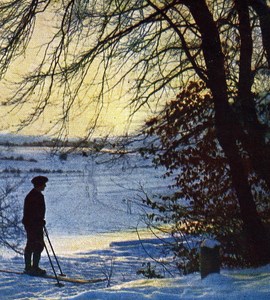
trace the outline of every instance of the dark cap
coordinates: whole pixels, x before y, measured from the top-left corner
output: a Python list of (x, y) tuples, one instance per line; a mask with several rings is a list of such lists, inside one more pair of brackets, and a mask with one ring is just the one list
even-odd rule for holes
[(48, 183), (48, 178), (44, 176), (38, 176), (34, 177), (31, 181), (31, 183), (35, 186), (40, 186), (46, 183), (47, 181)]

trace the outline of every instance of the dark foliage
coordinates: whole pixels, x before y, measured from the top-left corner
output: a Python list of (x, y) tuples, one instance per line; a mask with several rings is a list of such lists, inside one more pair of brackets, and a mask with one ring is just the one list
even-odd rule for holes
[[(221, 259), (223, 264), (229, 266), (248, 266), (250, 261), (248, 254), (245, 236), (242, 232), (243, 226), (238, 201), (231, 180), (229, 168), (225, 157), (217, 140), (214, 123), (214, 113), (212, 99), (204, 84), (192, 82), (187, 89), (182, 90), (176, 100), (167, 104), (159, 116), (150, 120), (146, 123), (145, 135), (156, 138), (150, 149), (141, 149), (143, 155), (152, 157), (154, 165), (166, 167), (165, 177), (172, 177), (174, 183), (171, 187), (171, 193), (151, 199), (147, 197), (143, 202), (153, 209), (153, 213), (148, 214), (149, 219), (154, 222), (171, 225), (171, 234), (175, 237), (177, 242), (173, 250), (175, 254), (178, 266), (186, 273), (198, 270), (199, 255), (195, 245), (191, 246), (186, 242), (187, 237), (196, 237), (198, 241), (207, 235), (216, 238), (222, 245)], [(266, 186), (258, 178), (251, 168), (248, 156), (239, 143), (239, 149), (252, 189), (253, 194), (260, 216), (264, 222), (268, 221), (270, 210), (270, 205)]]
[(163, 276), (157, 273), (155, 269), (156, 268), (152, 266), (150, 262), (147, 262), (142, 264), (142, 268), (141, 268), (137, 271), (137, 275), (143, 275), (145, 277), (150, 279), (155, 278), (163, 278)]

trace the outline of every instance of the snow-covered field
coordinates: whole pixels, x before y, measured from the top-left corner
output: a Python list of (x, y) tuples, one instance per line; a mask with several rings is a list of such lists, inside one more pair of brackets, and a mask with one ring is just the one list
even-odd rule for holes
[[(221, 270), (221, 274), (215, 274), (201, 280), (199, 273), (182, 277), (169, 263), (165, 266), (160, 265), (151, 260), (148, 254), (160, 261), (164, 254), (160, 243), (151, 233), (144, 229), (144, 223), (141, 216), (142, 208), (139, 204), (142, 193), (141, 186), (149, 193), (158, 193), (166, 188), (166, 183), (158, 177), (162, 172), (151, 167), (135, 154), (116, 163), (109, 162), (111, 155), (107, 154), (98, 158), (75, 153), (68, 155), (67, 160), (61, 160), (47, 149), (16, 147), (1, 147), (0, 152), (0, 186), (17, 185), (12, 195), (21, 207), (26, 193), (32, 188), (30, 179), (38, 174), (47, 176), (50, 180), (44, 193), (47, 206), (46, 221), (51, 240), (63, 270), (69, 277), (94, 278), (100, 277), (108, 279), (102, 283), (80, 285), (66, 282), (64, 287), (59, 288), (54, 280), (12, 274), (0, 273), (0, 299), (117, 299), (130, 300), (151, 299), (155, 300), (196, 299), (270, 299), (270, 266), (247, 270)], [(23, 257), (6, 249), (1, 249), (0, 256), (1, 269), (23, 270)], [(147, 279), (135, 273), (147, 262), (151, 262), (151, 266), (156, 267), (156, 272), (167, 277), (162, 279)], [(41, 263), (48, 273), (52, 273), (48, 259), (44, 250)], [(106, 159), (106, 164), (99, 164)]]

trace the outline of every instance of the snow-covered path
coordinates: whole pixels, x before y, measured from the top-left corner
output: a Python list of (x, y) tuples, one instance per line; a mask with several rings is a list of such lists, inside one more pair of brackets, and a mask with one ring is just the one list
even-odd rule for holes
[[(53, 236), (51, 239), (63, 271), (68, 277), (83, 278), (107, 278), (107, 281), (90, 285), (86, 284), (81, 285), (70, 283), (65, 283), (65, 287), (61, 288), (55, 286), (56, 281), (48, 279), (32, 277), (25, 275), (21, 275), (0, 273), (0, 299), (36, 299), (55, 299), (59, 299), (63, 297), (70, 297), (87, 291), (106, 288), (108, 285), (113, 286), (141, 278), (136, 272), (148, 258), (148, 256), (137, 237), (137, 232), (123, 232), (103, 234), (98, 234), (94, 236), (70, 236), (55, 240)], [(23, 257), (19, 255), (12, 255), (5, 252), (0, 259), (1, 269), (22, 271), (24, 267), (23, 262)], [(158, 253), (159, 244), (150, 239), (146, 232), (141, 232), (141, 236), (144, 247), (154, 254), (154, 249)], [(47, 272), (53, 274), (47, 257), (44, 250), (41, 262), (41, 266), (45, 268)]]
[[(232, 270), (221, 270), (220, 274), (210, 275), (202, 280), (198, 273), (173, 278), (159, 279), (147, 279), (136, 275), (136, 271), (145, 256), (141, 247), (133, 238), (134, 234), (130, 234), (130, 241), (126, 232), (125, 237), (121, 235), (107, 247), (107, 237), (102, 237), (100, 241), (96, 240), (97, 249), (93, 250), (93, 243), (90, 251), (75, 252), (64, 250), (65, 254), (59, 256), (63, 268), (69, 275), (89, 278), (107, 274), (112, 270), (111, 286), (106, 288), (107, 282), (90, 285), (78, 285), (71, 283), (65, 283), (65, 287), (58, 288), (53, 280), (31, 277), (26, 275), (17, 275), (0, 273), (0, 299), (7, 300), (49, 299), (110, 300), (176, 300), (181, 299), (190, 300), (195, 299), (218, 300), (258, 300), (270, 300), (270, 265), (256, 269)], [(1, 257), (0, 261), (2, 268), (22, 268), (22, 257), (14, 257), (9, 259)], [(43, 266), (49, 269), (49, 264), (43, 256)], [(145, 245), (148, 250), (154, 245), (150, 243)], [(78, 241), (69, 238), (74, 246)], [(85, 247), (89, 246), (86, 241)]]

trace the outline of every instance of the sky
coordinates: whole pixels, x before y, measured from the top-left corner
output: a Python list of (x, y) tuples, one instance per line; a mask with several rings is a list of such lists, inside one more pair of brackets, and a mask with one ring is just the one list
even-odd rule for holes
[[(30, 101), (22, 107), (18, 107), (10, 112), (10, 107), (2, 105), (10, 95), (9, 88), (14, 88), (14, 83), (18, 82), (25, 71), (34, 69), (37, 65), (38, 60), (41, 59), (41, 55), (38, 51), (40, 45), (45, 45), (50, 39), (53, 33), (53, 27), (50, 25), (54, 24), (54, 18), (47, 14), (37, 18), (36, 23), (36, 28), (34, 32), (26, 54), (15, 61), (8, 72), (5, 81), (0, 82), (0, 88), (2, 92), (0, 96), (1, 107), (0, 114), (0, 131), (5, 132), (16, 131), (17, 127), (27, 113), (31, 112), (33, 105)], [(97, 126), (96, 135), (122, 135), (127, 132), (131, 133), (137, 130), (140, 125), (147, 117), (148, 113), (146, 110), (138, 113), (130, 119), (131, 112), (131, 108), (127, 105), (129, 100), (127, 96), (120, 98), (123, 91), (119, 89), (112, 93), (106, 96), (101, 114)], [(80, 137), (84, 135), (87, 128), (91, 125), (91, 121), (97, 114), (97, 109), (95, 105), (89, 105), (90, 99), (92, 95), (92, 88), (88, 93), (79, 95), (80, 100), (73, 110), (69, 119), (68, 130), (70, 137)], [(55, 94), (52, 105), (48, 106), (44, 114), (40, 117), (38, 121), (23, 129), (20, 133), (30, 135), (42, 135), (48, 132), (48, 129), (52, 127), (59, 118), (59, 114), (62, 108), (62, 104)], [(59, 126), (55, 129), (49, 132), (51, 134), (58, 130)], [(91, 78), (87, 78), (87, 79), (91, 85)], [(11, 81), (7, 88), (7, 81)]]

